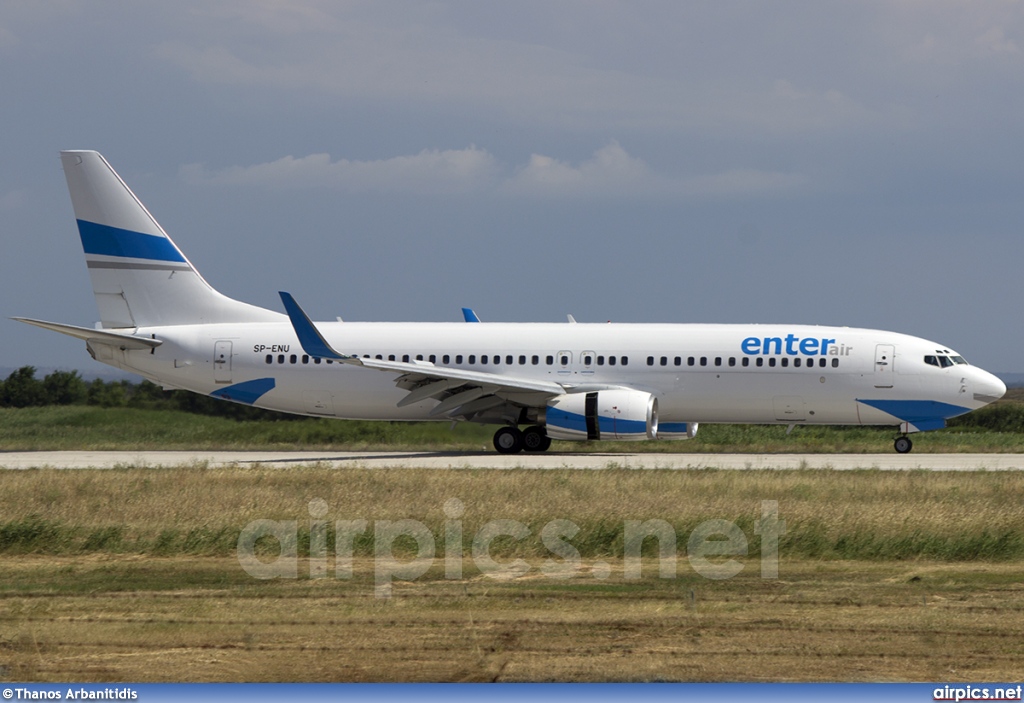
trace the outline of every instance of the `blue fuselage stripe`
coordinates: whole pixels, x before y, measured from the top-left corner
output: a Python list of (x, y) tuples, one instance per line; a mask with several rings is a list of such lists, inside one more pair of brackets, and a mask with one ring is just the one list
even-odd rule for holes
[(970, 408), (929, 400), (898, 400), (858, 399), (859, 402), (887, 413), (901, 420), (915, 425), (922, 429), (941, 429), (946, 419), (970, 412)]
[(184, 263), (185, 259), (170, 240), (166, 238), (99, 224), (83, 220), (77, 220), (84, 251), (88, 254)]
[(276, 387), (276, 382), (274, 378), (263, 378), (244, 382), (225, 387), (212, 392), (211, 396), (222, 399), (250, 405), (254, 404), (260, 397)]

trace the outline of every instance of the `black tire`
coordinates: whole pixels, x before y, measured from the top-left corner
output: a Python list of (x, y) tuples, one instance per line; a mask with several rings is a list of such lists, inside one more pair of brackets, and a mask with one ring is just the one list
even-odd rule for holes
[(908, 453), (911, 451), (913, 444), (910, 438), (905, 436), (902, 436), (895, 439), (894, 444), (894, 448), (897, 453), (904, 454)]
[(493, 438), (493, 444), (496, 450), (502, 454), (516, 454), (523, 450), (524, 446), (523, 435), (516, 427), (503, 427), (496, 431)]
[(551, 447), (551, 439), (547, 436), (544, 428), (540, 426), (532, 426), (523, 431), (524, 450), (529, 453), (538, 453), (546, 451)]

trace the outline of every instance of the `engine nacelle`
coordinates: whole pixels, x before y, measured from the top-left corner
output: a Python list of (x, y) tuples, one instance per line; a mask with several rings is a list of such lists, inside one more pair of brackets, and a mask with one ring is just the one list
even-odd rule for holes
[(558, 396), (548, 401), (545, 414), (547, 436), (552, 439), (565, 440), (636, 440), (657, 439), (658, 432), (657, 399), (650, 393), (631, 390), (603, 390), (594, 392), (575, 393)]
[(662, 440), (684, 440), (694, 438), (697, 433), (698, 427), (698, 422), (663, 422), (659, 423), (657, 439)]

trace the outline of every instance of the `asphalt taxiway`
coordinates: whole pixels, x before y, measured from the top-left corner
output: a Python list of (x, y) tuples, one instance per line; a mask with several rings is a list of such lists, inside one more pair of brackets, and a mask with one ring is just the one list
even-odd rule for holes
[(491, 452), (379, 452), (315, 451), (68, 451), (0, 452), (0, 469), (21, 470), (39, 468), (74, 469), (110, 469), (135, 467), (159, 469), (182, 467), (248, 467), (255, 466), (283, 468), (314, 464), (336, 467), (388, 468), (511, 469), (569, 469), (592, 470), (621, 468), (630, 469), (726, 469), (733, 470), (786, 469), (980, 471), (1024, 470), (1024, 454), (928, 454), (924, 453), (830, 454), (612, 453), (555, 453), (502, 455)]

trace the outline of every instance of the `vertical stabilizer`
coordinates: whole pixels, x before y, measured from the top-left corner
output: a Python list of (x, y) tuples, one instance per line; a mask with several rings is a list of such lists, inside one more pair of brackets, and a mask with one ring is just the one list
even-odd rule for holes
[(61, 151), (61, 158), (103, 328), (129, 328), (186, 324), (279, 321), (283, 317), (278, 313), (234, 300), (219, 293), (206, 282), (104, 158), (96, 151)]

